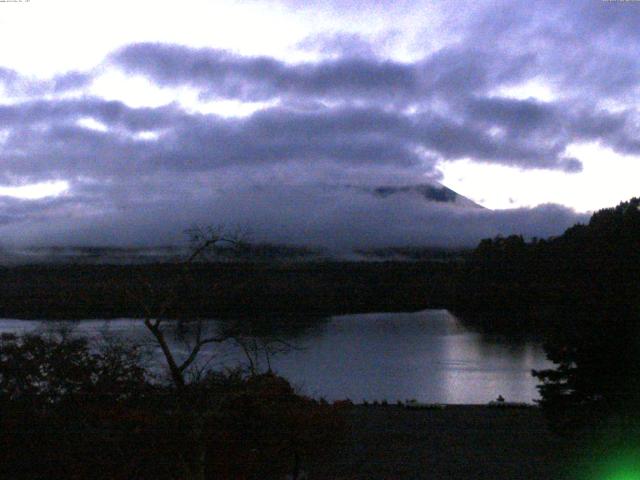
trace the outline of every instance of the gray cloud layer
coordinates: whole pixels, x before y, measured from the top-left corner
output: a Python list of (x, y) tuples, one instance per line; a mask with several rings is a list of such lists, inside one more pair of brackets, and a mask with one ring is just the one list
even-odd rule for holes
[[(135, 44), (116, 52), (110, 60), (130, 73), (145, 75), (162, 86), (188, 85), (199, 88), (203, 97), (256, 101), (277, 99), (298, 104), (316, 102), (339, 102), (345, 116), (354, 108), (385, 109), (387, 122), (407, 145), (428, 148), (444, 159), (471, 158), (529, 168), (555, 168), (571, 171), (580, 171), (580, 160), (564, 157), (565, 148), (573, 141), (599, 141), (623, 153), (640, 153), (640, 146), (634, 132), (638, 112), (632, 109), (612, 114), (594, 104), (589, 98), (545, 102), (498, 97), (490, 93), (498, 87), (516, 84), (539, 72), (534, 67), (538, 57), (531, 53), (494, 52), (470, 46), (443, 49), (415, 63), (404, 64), (368, 56), (339, 58), (304, 64), (289, 64), (270, 58), (247, 58), (221, 51), (159, 44)], [(406, 115), (407, 109), (415, 109), (418, 113)]]
[(419, 195), (410, 193), (385, 197), (346, 187), (310, 186), (268, 186), (257, 188), (235, 187), (214, 191), (196, 188), (166, 196), (160, 195), (152, 188), (135, 189), (133, 184), (114, 189), (106, 189), (116, 200), (105, 202), (101, 200), (102, 191), (84, 186), (76, 198), (31, 202), (28, 207), (21, 201), (4, 202), (3, 209), (6, 213), (0, 221), (10, 225), (22, 220), (23, 229), (6, 231), (4, 241), (11, 244), (75, 245), (79, 244), (118, 245), (146, 245), (180, 243), (185, 240), (181, 232), (193, 223), (208, 224), (214, 218), (216, 223), (240, 229), (248, 240), (319, 246), (341, 251), (367, 247), (419, 245), (458, 247), (473, 245), (478, 239), (498, 235), (520, 234), (543, 237), (557, 234), (575, 222), (586, 220), (587, 215), (576, 215), (572, 210), (556, 205), (545, 205), (534, 208), (497, 211), (461, 208), (451, 204), (436, 202), (428, 203)]
[[(439, 178), (438, 162), (464, 158), (519, 167), (581, 171), (580, 159), (568, 157), (565, 149), (573, 142), (598, 142), (620, 153), (640, 155), (638, 95), (640, 87), (640, 7), (606, 2), (502, 2), (491, 6), (475, 6), (473, 13), (462, 9), (456, 19), (459, 40), (417, 56), (414, 62), (401, 62), (378, 55), (378, 43), (348, 32), (316, 37), (302, 44), (325, 55), (315, 62), (289, 63), (273, 57), (249, 57), (225, 51), (158, 43), (132, 44), (112, 53), (96, 71), (75, 71), (47, 79), (25, 78), (10, 68), (0, 67), (0, 84), (13, 102), (0, 105), (0, 181), (7, 183), (68, 179), (72, 192), (55, 200), (31, 202), (4, 199), (0, 205), (0, 226), (6, 237), (34, 241), (91, 241), (166, 242), (194, 221), (243, 224), (263, 238), (351, 245), (401, 243), (469, 244), (487, 235), (521, 232), (540, 236), (555, 234), (581, 217), (559, 206), (504, 212), (480, 212), (430, 205), (417, 198), (378, 199), (349, 190), (325, 187), (326, 196), (317, 185), (390, 184), (406, 185)], [(160, 87), (195, 87), (202, 100), (273, 101), (273, 105), (241, 119), (186, 112), (177, 103), (157, 108), (136, 108), (88, 95), (85, 91), (104, 68), (144, 76)], [(551, 101), (502, 97), (499, 89), (541, 79), (553, 86), (560, 96)], [(88, 128), (79, 121), (90, 117), (104, 125), (104, 131)], [(374, 2), (374, 11), (384, 7), (384, 2)], [(76, 93), (71, 99), (60, 94)]]

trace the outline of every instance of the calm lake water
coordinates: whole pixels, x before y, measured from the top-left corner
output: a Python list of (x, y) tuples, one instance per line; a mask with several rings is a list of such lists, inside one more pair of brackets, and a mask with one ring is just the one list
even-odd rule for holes
[[(335, 316), (301, 329), (278, 333), (277, 340), (286, 340), (287, 346), (265, 340), (248, 347), (261, 368), (267, 368), (265, 350), (283, 350), (269, 355), (272, 369), (287, 378), (305, 394), (329, 400), (349, 398), (356, 402), (382, 400), (393, 402), (412, 398), (426, 402), (451, 403), (485, 403), (501, 395), (508, 401), (530, 402), (538, 396), (531, 370), (550, 367), (541, 345), (530, 341), (515, 341), (494, 335), (489, 336), (468, 330), (448, 310), (427, 310), (414, 313), (394, 313)], [(148, 343), (151, 357), (161, 359), (141, 321), (123, 319), (107, 321), (89, 320), (75, 323), (75, 333), (99, 340), (103, 335)], [(247, 363), (247, 357), (236, 342), (211, 345), (202, 355), (209, 367), (218, 369)], [(48, 331), (55, 327), (51, 324), (32, 321), (0, 320), (0, 332)], [(184, 355), (186, 350), (182, 341), (172, 338), (174, 349)], [(221, 326), (213, 321), (209, 328), (217, 330)]]

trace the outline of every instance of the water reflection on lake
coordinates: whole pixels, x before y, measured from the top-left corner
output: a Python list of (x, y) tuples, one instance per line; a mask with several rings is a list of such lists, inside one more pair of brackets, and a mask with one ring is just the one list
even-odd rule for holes
[[(530, 402), (538, 396), (531, 370), (549, 367), (540, 345), (529, 341), (514, 342), (499, 336), (487, 336), (467, 329), (447, 310), (426, 310), (414, 313), (391, 313), (336, 316), (295, 330), (285, 329), (275, 335), (296, 347), (271, 357), (272, 368), (297, 386), (306, 394), (331, 400), (349, 398), (355, 401), (387, 400), (391, 402), (412, 398), (427, 402), (458, 403), (484, 403), (502, 395), (507, 401)], [(75, 329), (77, 333), (97, 339), (104, 335), (118, 337), (153, 344), (141, 321), (126, 320), (94, 321), (81, 321)], [(215, 353), (209, 364), (213, 368), (232, 367), (247, 361), (237, 343), (211, 345), (204, 354), (209, 359)], [(0, 320), (0, 332), (46, 330), (50, 325), (32, 321)], [(188, 350), (175, 338), (172, 345), (184, 356)], [(210, 328), (219, 329), (221, 325), (213, 322)], [(151, 355), (161, 357), (156, 349)]]

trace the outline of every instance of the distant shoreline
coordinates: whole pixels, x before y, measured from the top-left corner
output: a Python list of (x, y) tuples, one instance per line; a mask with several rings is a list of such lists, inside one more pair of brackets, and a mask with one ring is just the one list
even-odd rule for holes
[(451, 265), (437, 262), (328, 262), (283, 264), (277, 263), (226, 263), (201, 263), (192, 265), (186, 273), (182, 265), (162, 263), (145, 265), (79, 265), (69, 264), (12, 266), (0, 268), (0, 318), (39, 320), (58, 320), (132, 318), (142, 318), (149, 307), (152, 311), (171, 295), (176, 300), (166, 315), (170, 318), (279, 318), (296, 323), (301, 318), (322, 318), (332, 315), (376, 312), (417, 311), (429, 308), (446, 308), (451, 284)]

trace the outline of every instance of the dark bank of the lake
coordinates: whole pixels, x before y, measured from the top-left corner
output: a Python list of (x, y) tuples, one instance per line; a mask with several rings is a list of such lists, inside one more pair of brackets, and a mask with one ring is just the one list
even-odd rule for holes
[(309, 478), (364, 480), (388, 479), (469, 480), (556, 480), (567, 478), (569, 462), (567, 452), (572, 446), (570, 442), (550, 433), (539, 408), (499, 408), (475, 405), (450, 405), (441, 410), (409, 410), (396, 406), (365, 406), (359, 405), (345, 409), (344, 413), (347, 425), (347, 434), (340, 446), (340, 452), (333, 461), (320, 464), (308, 464)]
[(322, 317), (352, 313), (406, 311), (445, 307), (452, 287), (452, 264), (429, 262), (328, 262), (262, 263), (239, 262), (194, 264), (187, 269), (179, 264), (105, 265), (68, 264), (20, 265), (0, 268), (0, 318), (35, 319), (39, 320), (76, 319), (140, 318), (147, 309), (152, 309), (172, 298), (171, 307), (165, 313), (168, 318), (234, 318), (291, 317), (294, 323), (302, 312), (307, 316)]

